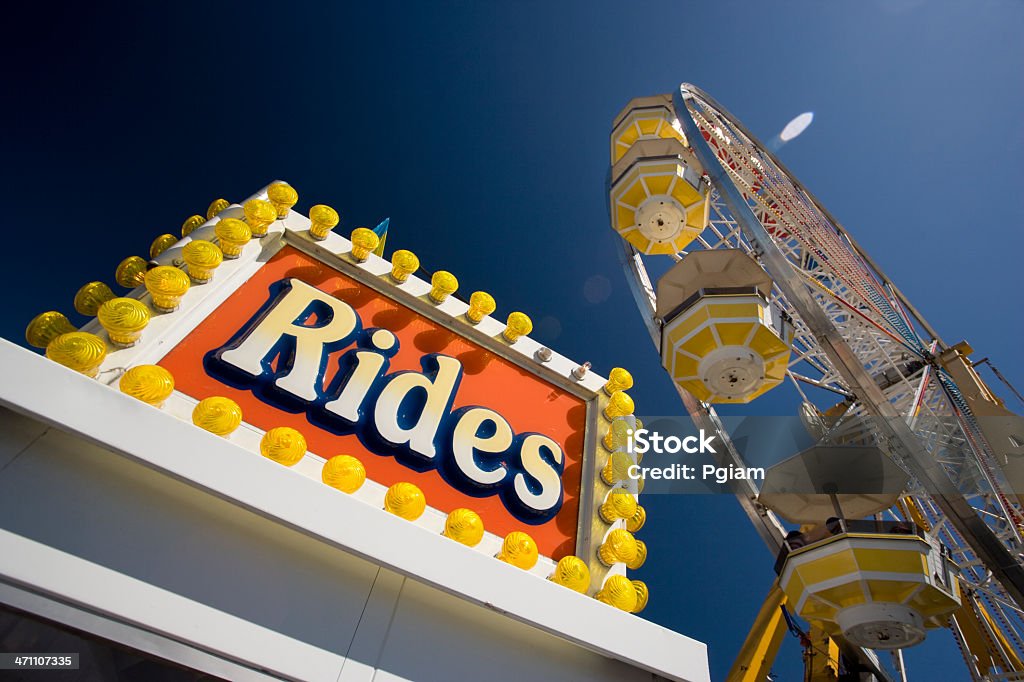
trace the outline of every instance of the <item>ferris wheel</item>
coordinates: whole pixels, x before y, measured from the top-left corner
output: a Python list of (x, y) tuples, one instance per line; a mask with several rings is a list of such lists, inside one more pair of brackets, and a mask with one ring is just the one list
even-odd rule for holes
[[(675, 94), (633, 99), (615, 119), (610, 142), (609, 208), (612, 227), (622, 238), (621, 262), (649, 332), (694, 424), (719, 436), (719, 464), (745, 467), (744, 454), (733, 444), (715, 405), (749, 402), (785, 382), (796, 389), (792, 412), (799, 415), (821, 446), (804, 461), (837, 462), (854, 452), (875, 454), (902, 477), (897, 494), (845, 516), (868, 516), (870, 528), (851, 521), (804, 546), (792, 546), (793, 526), (824, 528), (824, 518), (806, 518), (751, 479), (732, 481), (737, 500), (771, 551), (779, 553), (779, 579), (758, 619), (778, 623), (779, 606), (792, 627), (800, 615), (820, 636), (825, 668), (857, 667), (888, 677), (874, 652), (892, 649), (894, 667), (902, 674), (901, 648), (920, 641), (930, 627), (950, 627), (973, 680), (1024, 679), (1024, 516), (1019, 492), (1024, 490), (1024, 444), (1019, 421), (976, 373), (966, 341), (948, 345), (846, 230), (739, 121), (700, 89), (684, 83)], [(775, 643), (750, 647), (762, 660), (733, 668), (735, 679), (755, 679), (768, 668), (779, 638), (753, 630), (751, 638), (766, 637)], [(835, 568), (814, 587), (807, 576), (842, 554), (850, 576)], [(827, 661), (829, 646), (842, 653), (845, 663)], [(832, 503), (841, 502), (834, 487), (826, 490)]]

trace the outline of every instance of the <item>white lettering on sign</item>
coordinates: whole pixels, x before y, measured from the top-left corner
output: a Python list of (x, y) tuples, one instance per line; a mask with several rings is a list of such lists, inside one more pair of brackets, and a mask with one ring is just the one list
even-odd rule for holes
[[(529, 434), (523, 441), (521, 455), (524, 472), (515, 474), (514, 484), (517, 496), (533, 509), (542, 510), (561, 501), (561, 491), (560, 478), (563, 468), (563, 454), (557, 443), (546, 436), (539, 434)], [(535, 480), (539, 489), (536, 493), (530, 487), (527, 476)], [(543, 453), (548, 453), (546, 458)]]
[[(324, 373), (323, 352), (325, 347), (349, 340), (359, 326), (359, 318), (350, 306), (296, 279), (290, 279), (290, 291), (274, 304), (247, 336), (244, 343), (221, 354), (219, 359), (255, 377), (265, 373), (273, 356), (272, 351), (280, 347), (283, 342), (290, 346), (291, 364), (283, 371), (277, 371), (274, 383), (277, 388), (308, 401), (315, 400)], [(322, 303), (331, 312), (326, 322), (322, 322), (313, 302)], [(317, 314), (317, 324), (312, 326), (306, 323), (313, 314)]]
[[(391, 359), (400, 349), (394, 333), (384, 329), (363, 329), (360, 317), (350, 305), (298, 280), (289, 278), (273, 285), (271, 299), (225, 346), (210, 353), (205, 364), (211, 374), (231, 385), (250, 388), (259, 399), (289, 410), (305, 409), (311, 422), (332, 433), (357, 433), (365, 446), (380, 455), (392, 455), (416, 470), (435, 468), (452, 485), (474, 495), (499, 494), (506, 507), (519, 519), (538, 524), (553, 518), (562, 505), (564, 454), (557, 441), (540, 433), (515, 434), (507, 420), (495, 411), (478, 405), (452, 410), (464, 370), (458, 359), (437, 353), (421, 358), (422, 371), (401, 371), (387, 374)], [(323, 383), (331, 362), (338, 366), (328, 386)]]
[[(508, 475), (507, 469), (499, 463), (489, 469), (484, 469), (477, 460), (476, 453), (484, 453), (493, 456), (507, 451), (513, 444), (514, 433), (510, 425), (500, 414), (487, 408), (475, 407), (464, 412), (458, 420), (453, 436), (453, 458), (459, 472), (472, 482), (482, 487), (491, 487), (501, 483)], [(493, 430), (489, 435), (483, 436), (479, 434), (485, 425), (489, 425)]]
[[(456, 359), (438, 354), (434, 359), (438, 367), (436, 374), (430, 378), (418, 372), (401, 372), (389, 377), (386, 385), (379, 394), (374, 412), (374, 423), (379, 434), (392, 445), (408, 445), (411, 450), (427, 459), (433, 459), (435, 455), (434, 438), (438, 432), (442, 419), (448, 412), (462, 373), (461, 363)], [(414, 422), (405, 428), (400, 423), (401, 407), (408, 399), (419, 397), (423, 403)]]

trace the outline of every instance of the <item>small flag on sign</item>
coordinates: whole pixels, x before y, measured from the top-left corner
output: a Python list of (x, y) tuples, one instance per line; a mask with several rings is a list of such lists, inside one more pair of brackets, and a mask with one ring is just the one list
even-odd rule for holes
[(383, 257), (385, 243), (389, 225), (390, 218), (388, 217), (383, 220), (373, 231), (379, 238), (379, 243), (377, 247), (373, 252), (373, 254), (378, 256)]

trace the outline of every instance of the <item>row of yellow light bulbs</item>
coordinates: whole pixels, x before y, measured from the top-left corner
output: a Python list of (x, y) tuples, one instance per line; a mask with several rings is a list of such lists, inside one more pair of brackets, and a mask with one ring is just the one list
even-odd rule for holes
[[(188, 274), (173, 266), (150, 267), (142, 257), (131, 256), (120, 263), (115, 274), (116, 283), (129, 289), (144, 284), (151, 296), (154, 309), (161, 313), (174, 312), (192, 283), (201, 284), (209, 281), (224, 258), (235, 259), (251, 238), (265, 236), (271, 223), (286, 216), (298, 198), (297, 192), (286, 183), (274, 183), (268, 189), (269, 201), (250, 199), (243, 204), (245, 221), (229, 218), (220, 219), (214, 229), (220, 245), (204, 240), (192, 240), (182, 249), (182, 259), (188, 267)], [(98, 337), (77, 330), (62, 313), (50, 311), (36, 317), (26, 329), (26, 339), (33, 347), (46, 348), (48, 357), (90, 376), (95, 376), (106, 354), (106, 347)], [(97, 281), (86, 284), (75, 294), (74, 305), (76, 311), (87, 316), (96, 316), (115, 346), (128, 347), (137, 342), (150, 317), (148, 307), (133, 298), (117, 297), (106, 283)], [(214, 218), (230, 205), (225, 199), (217, 199), (208, 207), (206, 219), (199, 215), (192, 216), (184, 222), (181, 233), (183, 239), (205, 222)], [(315, 232), (322, 237), (339, 222), (338, 214), (329, 206), (317, 205), (310, 212), (319, 219), (314, 222)], [(150, 256), (153, 260), (180, 240), (170, 233), (156, 237), (150, 248)], [(63, 334), (73, 334), (52, 347), (51, 343)]]
[(604, 414), (611, 421), (601, 443), (611, 452), (608, 462), (601, 472), (601, 478), (608, 486), (613, 486), (599, 509), (599, 516), (606, 524), (612, 524), (621, 519), (626, 521), (626, 530), (616, 529), (609, 533), (602, 546), (600, 560), (607, 565), (614, 563), (613, 558), (622, 561), (631, 570), (639, 569), (646, 561), (647, 553), (646, 544), (632, 536), (646, 523), (646, 512), (629, 489), (616, 483), (628, 481), (627, 467), (623, 468), (615, 456), (626, 453), (616, 451), (626, 445), (626, 430), (631, 427), (625, 418), (633, 414), (633, 402), (624, 391), (633, 387), (632, 375), (624, 368), (613, 368), (603, 389), (609, 398)]
[[(314, 205), (308, 214), (311, 222), (309, 233), (314, 240), (324, 240), (340, 220), (336, 211), (327, 205)], [(360, 226), (351, 232), (352, 258), (358, 262), (363, 262), (379, 247), (380, 238), (374, 231)], [(397, 283), (403, 283), (421, 267), (418, 257), (411, 251), (399, 249), (392, 256), (391, 278)], [(432, 276), (429, 298), (439, 305), (458, 289), (458, 280), (451, 272), (439, 271)], [(475, 292), (471, 297), (467, 316), (475, 325), (497, 308), (494, 299), (485, 292)], [(532, 330), (532, 321), (523, 313), (515, 312), (510, 314), (505, 335), (508, 340), (513, 341)], [(253, 198), (242, 205), (247, 224), (262, 224), (269, 214), (266, 207), (267, 203)], [(268, 197), (280, 216), (283, 209), (285, 215), (297, 199), (297, 194), (287, 197), (275, 196), (276, 183), (268, 188)], [(151, 248), (151, 259), (176, 242), (169, 242), (173, 235), (164, 235), (156, 240)], [(205, 221), (197, 215), (187, 219), (182, 229), (182, 237), (186, 236)], [(211, 219), (228, 205), (224, 199), (218, 199), (208, 208), (207, 219)], [(228, 239), (237, 237), (233, 233)], [(255, 232), (253, 236), (262, 236)]]
[[(646, 544), (632, 535), (642, 528), (646, 521), (646, 512), (631, 491), (620, 485), (611, 489), (599, 509), (599, 516), (604, 523), (612, 524), (621, 519), (625, 520), (626, 528), (615, 528), (607, 534), (598, 550), (599, 559), (606, 567), (621, 562), (630, 570), (637, 570), (645, 563), (647, 556)], [(602, 469), (601, 478), (609, 487), (628, 480), (628, 475), (618, 467), (614, 467), (612, 459), (618, 449), (625, 446), (626, 429), (630, 427), (625, 418), (631, 416), (634, 411), (633, 400), (624, 392), (634, 386), (631, 374), (623, 368), (613, 368), (604, 387), (609, 400), (602, 413), (610, 423), (601, 443), (611, 452), (608, 464)], [(601, 592), (609, 591), (609, 585), (616, 585), (620, 588), (615, 595), (606, 598), (628, 603), (630, 596), (626, 584), (634, 584), (637, 602), (646, 605), (648, 595), (646, 585), (641, 581), (631, 581), (624, 576), (609, 576)]]
[[(236, 258), (252, 236), (264, 236), (273, 220), (285, 218), (298, 199), (297, 191), (285, 183), (274, 183), (268, 189), (268, 201), (252, 199), (243, 204), (245, 221), (228, 218), (219, 221), (215, 229), (220, 246), (204, 240), (194, 240), (183, 247), (182, 258), (189, 269), (188, 274), (173, 266), (152, 267), (141, 257), (131, 256), (120, 263), (115, 273), (117, 284), (130, 289), (144, 284), (152, 297), (153, 308), (161, 313), (174, 312), (192, 283), (201, 284), (209, 281), (224, 258)], [(62, 313), (49, 310), (33, 319), (26, 330), (26, 339), (30, 345), (45, 349), (51, 359), (89, 376), (95, 376), (107, 353), (106, 344), (96, 335), (78, 331)], [(97, 317), (113, 345), (126, 348), (136, 343), (150, 320), (150, 310), (139, 300), (116, 296), (107, 284), (96, 281), (85, 285), (75, 294), (74, 307), (80, 314)], [(182, 239), (208, 220), (211, 220), (230, 205), (225, 199), (216, 199), (207, 209), (207, 218), (197, 215), (189, 217), (182, 226)], [(150, 257), (154, 259), (180, 240), (175, 235), (165, 234), (156, 238), (150, 248)]]
[[(224, 258), (236, 259), (251, 238), (264, 236), (273, 220), (285, 217), (298, 198), (297, 192), (287, 184), (275, 183), (268, 188), (268, 201), (251, 199), (242, 204), (246, 221), (230, 218), (221, 219), (214, 228), (220, 246), (206, 240), (192, 240), (182, 249), (182, 259), (188, 267), (188, 274), (173, 266), (150, 267), (142, 257), (132, 256), (119, 263), (115, 276), (117, 282), (128, 289), (144, 284), (151, 296), (154, 309), (161, 313), (174, 312), (191, 285), (209, 282)], [(90, 376), (95, 376), (106, 354), (105, 346), (98, 337), (77, 330), (63, 314), (51, 310), (34, 318), (26, 330), (26, 339), (33, 346), (47, 349), (47, 355), (58, 362)], [(96, 316), (116, 347), (129, 347), (137, 343), (150, 318), (149, 308), (136, 299), (115, 296), (109, 286), (99, 281), (86, 284), (75, 295), (74, 308), (83, 315)], [(326, 205), (316, 205), (310, 209), (311, 237), (322, 241), (339, 221), (338, 212)], [(379, 237), (368, 228), (356, 228), (351, 236), (353, 258), (361, 263), (379, 246)], [(419, 259), (411, 251), (399, 250), (393, 255), (391, 277), (400, 284), (419, 268)], [(456, 291), (459, 282), (450, 272), (441, 271), (434, 273), (429, 298), (439, 304)], [(494, 298), (484, 292), (475, 292), (471, 297), (467, 317), (474, 325), (496, 309)], [(512, 312), (502, 336), (511, 343), (532, 330), (532, 321), (525, 313)], [(179, 241), (174, 235), (166, 234), (155, 239), (150, 249), (150, 258), (155, 258)], [(187, 236), (205, 222), (202, 216), (194, 215), (182, 225), (182, 238)], [(217, 199), (209, 207), (206, 219), (211, 220), (230, 205), (225, 199)], [(63, 339), (51, 349), (51, 343), (66, 334), (74, 335)]]
[[(215, 225), (215, 234), (220, 245), (219, 249), (210, 249), (212, 243), (194, 239), (201, 246), (183, 247), (182, 258), (189, 267), (189, 274), (194, 282), (201, 283), (212, 279), (213, 271), (225, 259), (237, 258), (244, 247), (252, 238), (265, 236), (273, 221), (284, 219), (298, 200), (297, 191), (287, 183), (277, 182), (268, 186), (268, 200), (250, 199), (243, 204), (244, 221), (233, 218), (224, 218)], [(206, 222), (212, 220), (231, 205), (226, 199), (218, 198), (211, 203), (206, 212), (206, 217), (196, 214), (186, 219), (182, 225), (180, 238), (170, 233), (158, 236), (152, 243), (149, 250), (150, 259), (154, 259)], [(128, 289), (144, 284), (149, 264), (139, 256), (131, 256), (120, 263), (114, 275), (118, 283)], [(320, 205), (312, 208), (325, 217), (332, 213), (335, 219), (331, 227), (338, 223), (337, 213), (329, 207)]]
[[(609, 453), (607, 461), (600, 473), (601, 478), (605, 484), (613, 488), (609, 496), (619, 490), (628, 490), (627, 486), (635, 485), (637, 493), (642, 493), (645, 481), (641, 478), (634, 480), (629, 477), (629, 468), (634, 464), (639, 464), (643, 458), (642, 453), (630, 453), (626, 450), (629, 432), (642, 429), (643, 425), (641, 420), (635, 418), (635, 426), (624, 418), (615, 418), (611, 423), (602, 440), (602, 444)], [(627, 527), (632, 532), (636, 532), (642, 528), (646, 519), (646, 511), (638, 504), (636, 513), (627, 520)], [(623, 488), (614, 487), (623, 483)]]
[[(155, 407), (161, 407), (174, 391), (174, 379), (169, 371), (157, 365), (141, 365), (129, 369), (120, 378), (119, 387), (122, 392)], [(242, 423), (241, 407), (229, 398), (217, 396), (203, 399), (193, 409), (192, 420), (195, 425), (220, 437), (229, 437)], [(277, 427), (269, 430), (261, 437), (260, 450), (262, 455), (285, 466), (295, 466), (307, 452), (306, 440), (300, 432), (290, 427)], [(609, 577), (595, 597), (622, 610), (637, 612), (646, 606), (648, 595), (646, 584), (619, 575)], [(358, 458), (348, 455), (339, 455), (329, 459), (323, 466), (322, 479), (325, 484), (349, 494), (356, 492), (366, 480), (365, 467)], [(424, 513), (426, 505), (425, 494), (415, 485), (408, 482), (398, 482), (389, 487), (384, 497), (384, 510), (407, 520), (416, 520)], [(471, 547), (483, 540), (484, 526), (481, 517), (472, 510), (459, 507), (448, 514), (443, 535)], [(538, 561), (538, 548), (532, 537), (525, 532), (513, 531), (506, 536), (496, 558), (524, 570), (532, 569)], [(549, 580), (585, 595), (590, 585), (590, 573), (586, 562), (576, 556), (566, 556), (559, 561)], [(612, 532), (599, 551), (600, 560), (608, 565), (635, 557), (638, 546), (626, 530)], [(611, 508), (601, 514), (615, 512)]]
[[(327, 205), (314, 205), (308, 214), (311, 222), (309, 233), (314, 240), (323, 241), (340, 220), (336, 211)], [(353, 230), (350, 236), (352, 246), (351, 257), (358, 262), (364, 262), (380, 246), (380, 237), (371, 229), (360, 227)], [(421, 266), (417, 256), (409, 250), (400, 249), (393, 252), (390, 276), (397, 284), (405, 283)], [(458, 279), (449, 271), (437, 271), (432, 275), (429, 299), (437, 304), (442, 303), (458, 289)], [(490, 294), (478, 290), (471, 295), (466, 316), (471, 323), (476, 324), (496, 310), (496, 302)], [(523, 312), (512, 312), (508, 316), (503, 337), (511, 343), (532, 331), (532, 320)], [(268, 214), (266, 203), (253, 198), (243, 205), (247, 224), (261, 224)], [(270, 202), (282, 218), (297, 200), (297, 194), (286, 197), (275, 196), (276, 183), (267, 190)], [(175, 242), (167, 243), (174, 235), (164, 235), (154, 242), (151, 252), (152, 259)], [(182, 230), (183, 237), (203, 223), (202, 216), (196, 215), (187, 220)], [(233, 248), (245, 235), (239, 231), (223, 235), (217, 233), (222, 244), (227, 239)], [(207, 213), (207, 219), (211, 219), (227, 206), (226, 200), (219, 199), (213, 203)], [(238, 248), (245, 245), (246, 238)], [(254, 232), (252, 236), (263, 236)]]

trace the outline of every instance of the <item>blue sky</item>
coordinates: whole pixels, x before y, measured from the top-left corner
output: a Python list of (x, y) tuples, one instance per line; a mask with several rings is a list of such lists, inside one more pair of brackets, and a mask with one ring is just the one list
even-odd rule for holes
[[(669, 91), (683, 79), (703, 87), (765, 140), (803, 110), (817, 115), (811, 129), (782, 149), (779, 156), (846, 226), (949, 341), (966, 338), (1018, 385), (1024, 384), (1019, 258), (1022, 253), (1024, 94), (1022, 87), (1024, 8), (1019, 2), (877, 0), (861, 2), (400, 3), (245, 5), (176, 3), (167, 13), (141, 6), (109, 11), (76, 6), (10, 18), (9, 36), (0, 48), (5, 64), (0, 152), (9, 258), (0, 275), (7, 297), (0, 335), (17, 341), (34, 313), (55, 307), (70, 314), (74, 290), (91, 279), (111, 281), (115, 265), (220, 196), (238, 200), (275, 177), (286, 179), (300, 190), (300, 209), (325, 202), (340, 210), (343, 232), (392, 216), (388, 247), (413, 249), (428, 269), (450, 269), (466, 290), (485, 289), (497, 298), (500, 315), (517, 308), (533, 316), (540, 339), (603, 372), (619, 364), (635, 372), (638, 412), (667, 415), (681, 410), (625, 288), (606, 215), (604, 191), (610, 120), (631, 97)], [(644, 616), (709, 643), (714, 675), (723, 677), (772, 579), (772, 559), (728, 496), (678, 496), (647, 499), (651, 605)], [(959, 679), (963, 670), (951, 638), (942, 631), (909, 653), (913, 679)], [(775, 667), (782, 680), (800, 679), (799, 653), (790, 641)], [(769, 394), (755, 410), (768, 414), (791, 408)]]

